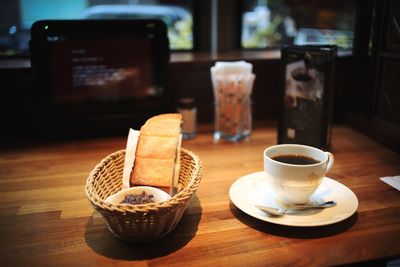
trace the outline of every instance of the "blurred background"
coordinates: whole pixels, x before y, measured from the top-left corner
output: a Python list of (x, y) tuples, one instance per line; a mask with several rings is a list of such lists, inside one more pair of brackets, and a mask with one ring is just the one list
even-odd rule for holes
[[(202, 20), (214, 20), (211, 16), (207, 18), (195, 10), (199, 4), (192, 0), (94, 0), (61, 0), (57, 1), (45, 0), (3, 0), (0, 4), (0, 56), (28, 56), (29, 50), (30, 28), (34, 21), (46, 19), (118, 19), (155, 18), (163, 20), (168, 27), (168, 33), (171, 50), (193, 50), (195, 46), (194, 36), (208, 33), (194, 33), (199, 29), (194, 27), (194, 22), (200, 24)], [(353, 36), (356, 14), (356, 0), (319, 1), (305, 0), (245, 0), (240, 2), (238, 10), (240, 19), (233, 27), (240, 23), (240, 48), (247, 49), (253, 49), (276, 48), (284, 44), (304, 45), (309, 44), (335, 44), (345, 50), (351, 50), (353, 46)], [(235, 0), (230, 4), (235, 6)]]
[[(280, 48), (284, 45), (308, 45), (335, 44), (339, 49), (335, 71), (334, 98), (334, 121), (347, 122), (378, 140), (391, 146), (400, 146), (400, 93), (398, 89), (400, 70), (399, 54), (400, 50), (400, 1), (396, 0), (182, 0), (57, 0), (2, 0), (0, 4), (0, 60), (1, 106), (0, 119), (5, 129), (1, 134), (14, 138), (20, 135), (25, 127), (36, 127), (32, 120), (32, 110), (39, 108), (35, 98), (43, 89), (35, 85), (36, 78), (30, 64), (29, 51), (30, 29), (32, 22), (43, 19), (114, 19), (159, 18), (167, 25), (171, 54), (164, 86), (166, 92), (171, 92), (170, 110), (174, 110), (178, 99), (185, 97), (195, 98), (197, 104), (199, 122), (213, 122), (213, 99), (210, 75), (210, 67), (218, 60), (245, 60), (253, 64), (256, 77), (253, 93), (253, 115), (255, 120), (275, 119), (279, 116), (278, 99), (281, 89)], [(125, 51), (113, 51), (120, 54)]]

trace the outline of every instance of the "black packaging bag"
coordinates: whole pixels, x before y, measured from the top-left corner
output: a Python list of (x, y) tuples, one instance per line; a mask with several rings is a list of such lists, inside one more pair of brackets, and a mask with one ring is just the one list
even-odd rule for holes
[(328, 149), (330, 145), (331, 125), (333, 105), (333, 92), (335, 61), (337, 53), (337, 46), (286, 46), (281, 49), (281, 80), (280, 109), (278, 127), (278, 144), (286, 143), (301, 144), (317, 147), (323, 149)]

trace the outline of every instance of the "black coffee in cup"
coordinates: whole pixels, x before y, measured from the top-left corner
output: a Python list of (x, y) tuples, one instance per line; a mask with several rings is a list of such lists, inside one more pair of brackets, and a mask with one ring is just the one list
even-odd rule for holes
[(283, 163), (298, 165), (307, 165), (319, 163), (321, 162), (313, 158), (301, 155), (295, 154), (289, 154), (287, 155), (280, 155), (272, 157), (272, 159)]

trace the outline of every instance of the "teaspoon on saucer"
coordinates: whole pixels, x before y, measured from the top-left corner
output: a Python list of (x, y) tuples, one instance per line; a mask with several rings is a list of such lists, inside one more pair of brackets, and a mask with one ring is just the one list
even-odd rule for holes
[(316, 204), (312, 204), (296, 205), (285, 208), (276, 208), (267, 206), (259, 205), (255, 205), (255, 207), (273, 216), (282, 216), (286, 214), (291, 211), (297, 211), (311, 209), (316, 209), (327, 208), (336, 206), (337, 203), (334, 201), (327, 201), (322, 203)]

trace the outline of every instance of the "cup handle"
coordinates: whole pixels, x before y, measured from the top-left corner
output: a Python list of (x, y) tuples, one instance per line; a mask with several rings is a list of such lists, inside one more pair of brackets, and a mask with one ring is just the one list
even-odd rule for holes
[(328, 152), (324, 152), (327, 154), (328, 158), (327, 166), (326, 171), (327, 172), (328, 172), (332, 169), (334, 161), (334, 157), (332, 153)]

